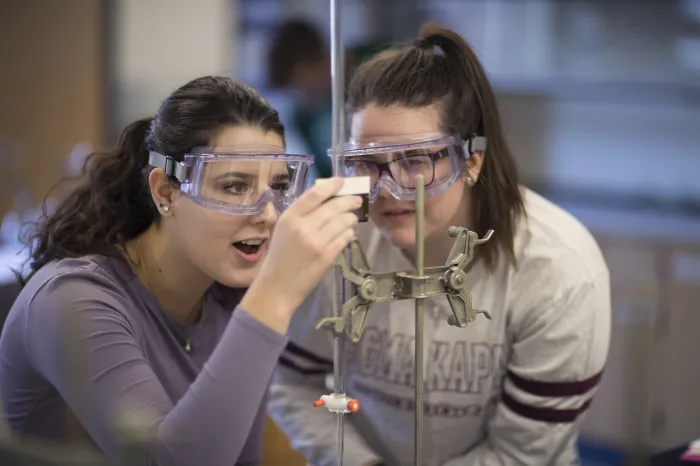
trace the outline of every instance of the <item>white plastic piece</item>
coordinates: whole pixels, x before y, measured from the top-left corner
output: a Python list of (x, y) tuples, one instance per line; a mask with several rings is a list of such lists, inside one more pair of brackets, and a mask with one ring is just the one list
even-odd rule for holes
[[(350, 195), (356, 195), (369, 194), (371, 189), (370, 176), (360, 176), (358, 177), (345, 177), (343, 186), (337, 194), (337, 196)], [(315, 184), (326, 181), (327, 177), (323, 179), (316, 179)]]
[(351, 398), (346, 395), (341, 395), (333, 393), (333, 394), (321, 396), (320, 401), (315, 402), (315, 406), (325, 406), (330, 412), (345, 414), (358, 411), (359, 407), (359, 402), (356, 400)]

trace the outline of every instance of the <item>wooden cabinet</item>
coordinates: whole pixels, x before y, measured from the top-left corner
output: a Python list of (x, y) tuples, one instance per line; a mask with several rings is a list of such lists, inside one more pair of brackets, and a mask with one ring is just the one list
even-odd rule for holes
[(628, 453), (658, 451), (671, 448), (700, 436), (700, 246), (652, 239), (634, 240), (624, 237), (598, 238), (611, 271), (613, 318), (610, 352), (604, 378), (582, 428), (582, 439), (613, 445)]
[(700, 248), (684, 248), (675, 248), (668, 252), (666, 272), (665, 317), (660, 323), (659, 336), (663, 338), (659, 343), (661, 359), (657, 367), (658, 372), (654, 402), (656, 416), (652, 421), (654, 448), (667, 449), (700, 437)]
[(282, 465), (289, 466), (305, 466), (306, 462), (302, 455), (291, 449), (288, 438), (284, 434), (277, 426), (271, 418), (267, 417), (265, 427), (263, 451), (263, 458), (260, 466), (278, 466)]
[(22, 0), (1, 0), (0, 5), (0, 62), (4, 70), (0, 74), (0, 100), (3, 110), (0, 114), (0, 163), (5, 174), (0, 191), (0, 218), (12, 207), (14, 194), (20, 188), (27, 187), (35, 204), (41, 202), (48, 190), (61, 176), (66, 158), (78, 144), (86, 142), (94, 147), (102, 144), (105, 109), (103, 98), (105, 77), (104, 73), (103, 0), (36, 0), (29, 2)]

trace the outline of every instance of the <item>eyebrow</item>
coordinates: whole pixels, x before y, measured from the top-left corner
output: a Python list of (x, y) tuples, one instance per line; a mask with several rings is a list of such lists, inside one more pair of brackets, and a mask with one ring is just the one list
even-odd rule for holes
[(431, 155), (434, 151), (431, 150), (426, 148), (427, 149), (413, 149), (405, 151), (401, 154), (404, 158), (414, 157), (419, 156), (427, 156)]
[[(383, 163), (390, 163), (394, 161), (409, 158), (422, 156), (426, 156), (428, 157), (439, 152), (445, 149), (435, 150), (435, 151), (428, 149), (412, 149), (405, 151), (389, 152), (387, 153), (394, 156), (385, 161), (379, 162), (375, 159), (378, 157), (371, 155), (364, 155), (353, 157), (353, 159), (364, 162)], [(352, 159), (348, 160), (352, 162)]]
[[(247, 180), (255, 179), (258, 176), (249, 173), (233, 171), (219, 175), (215, 178), (218, 180), (223, 180), (229, 178), (241, 178)], [(286, 174), (278, 174), (273, 177), (273, 181), (289, 181), (289, 175), (285, 173)]]

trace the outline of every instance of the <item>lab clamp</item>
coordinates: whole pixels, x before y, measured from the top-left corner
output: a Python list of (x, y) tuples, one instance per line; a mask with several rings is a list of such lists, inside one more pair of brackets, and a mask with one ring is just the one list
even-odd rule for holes
[(475, 247), (488, 241), (494, 233), (490, 229), (481, 240), (476, 233), (460, 227), (450, 227), (447, 235), (456, 239), (444, 266), (426, 268), (423, 274), (418, 275), (415, 271), (372, 273), (360, 244), (356, 239), (350, 245), (351, 264), (347, 265), (343, 257), (339, 256), (335, 264), (341, 267), (344, 279), (354, 284), (355, 294), (343, 304), (341, 316), (324, 318), (319, 321), (316, 328), (326, 327), (336, 334), (346, 332), (352, 342), (357, 343), (361, 338), (366, 318), (371, 306), (375, 303), (411, 299), (423, 299), (440, 295), (446, 295), (453, 313), (447, 320), (449, 325), (464, 328), (480, 314), (491, 320), (488, 311), (473, 308), (471, 294), (464, 288), (466, 281), (466, 269), (473, 259)]

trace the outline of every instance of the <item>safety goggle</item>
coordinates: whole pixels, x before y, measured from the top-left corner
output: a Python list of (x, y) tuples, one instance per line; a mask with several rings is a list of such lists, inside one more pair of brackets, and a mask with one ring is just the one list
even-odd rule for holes
[(338, 156), (340, 168), (346, 176), (369, 176), (371, 185), (370, 202), (375, 202), (380, 188), (384, 187), (397, 200), (415, 200), (416, 179), (418, 175), (423, 175), (426, 198), (440, 194), (452, 186), (465, 172), (467, 160), (476, 152), (485, 151), (487, 142), (484, 136), (474, 136), (466, 141), (455, 135), (424, 134), (386, 138), (375, 138), (371, 140), (350, 140), (343, 148)]
[(290, 206), (305, 190), (314, 156), (310, 155), (299, 155), (285, 154), (283, 148), (272, 146), (218, 146), (220, 147), (197, 148), (185, 155), (182, 163), (170, 157), (151, 150), (148, 164), (155, 168), (162, 168), (167, 176), (175, 178), (179, 183), (181, 192), (196, 203), (208, 209), (234, 215), (256, 215), (262, 212), (271, 201), (280, 213)]

